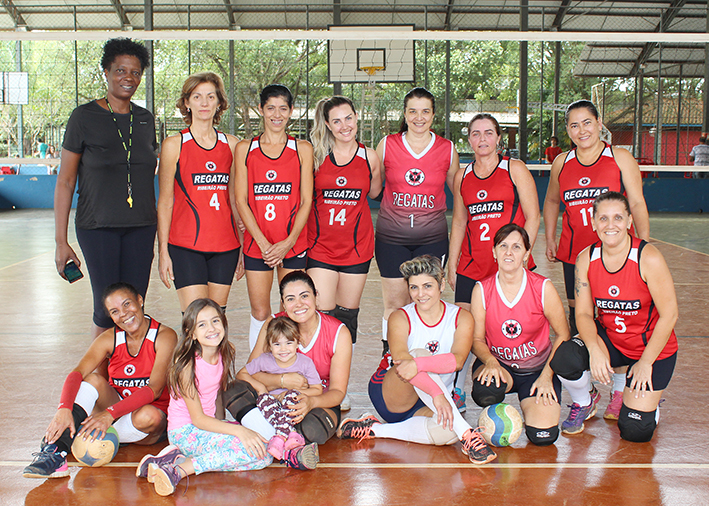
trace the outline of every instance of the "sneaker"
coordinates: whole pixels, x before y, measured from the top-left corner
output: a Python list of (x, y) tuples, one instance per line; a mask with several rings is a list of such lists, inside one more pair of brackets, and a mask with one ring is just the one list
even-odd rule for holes
[(156, 464), (168, 464), (166, 463), (174, 464), (177, 459), (184, 457), (177, 446), (173, 445), (168, 445), (156, 455), (147, 455), (142, 458), (136, 470), (136, 477), (143, 478), (148, 478), (148, 472), (149, 464), (153, 463)]
[(284, 456), (284, 448), (286, 440), (283, 435), (274, 435), (269, 441), (267, 448), (267, 452), (271, 455), (277, 460), (283, 460)]
[(169, 463), (161, 464), (149, 463), (149, 475), (155, 476), (153, 481), (156, 493), (161, 496), (167, 496), (173, 494), (178, 484), (182, 478), (182, 472), (179, 466)]
[(287, 467), (300, 470), (312, 470), (316, 468), (319, 461), (319, 452), (317, 443), (312, 443), (301, 447), (287, 451), (284, 456), (285, 463)]
[(609, 420), (618, 420), (623, 400), (623, 391), (612, 391), (611, 394), (611, 398), (609, 403), (603, 415), (603, 418)]
[(353, 419), (349, 418), (343, 419), (337, 431), (337, 437), (341, 439), (359, 439), (360, 441), (374, 437), (372, 433), (372, 425), (380, 423), (378, 419), (369, 413), (364, 413), (360, 419)]
[(285, 443), (284, 448), (284, 453), (290, 450), (305, 446), (306, 443), (304, 437), (296, 431), (292, 431), (289, 435)]
[(562, 433), (567, 434), (576, 434), (581, 433), (584, 429), (584, 421), (589, 419), (595, 415), (597, 410), (597, 405), (600, 399), (600, 394), (594, 386), (591, 392), (590, 391), (591, 399), (590, 405), (585, 406), (581, 406), (576, 403), (568, 406), (571, 408), (567, 419), (562, 422)]
[(340, 409), (342, 412), (351, 410), (351, 400), (348, 394), (346, 393), (340, 405)]
[(52, 478), (69, 477), (69, 472), (66, 457), (68, 453), (59, 451), (57, 444), (44, 444), (39, 452), (33, 453), (34, 459), (30, 465), (24, 468), (23, 477), (30, 478)]
[(471, 463), (478, 464), (484, 464), (493, 460), (496, 458), (496, 454), (487, 443), (482, 436), (482, 432), (485, 428), (479, 427), (475, 429), (469, 429), (466, 431), (461, 439), (462, 445), (462, 453), (468, 456)]
[(452, 398), (457, 408), (460, 413), (464, 413), (467, 409), (466, 404), (466, 393), (460, 389), (456, 387), (452, 393)]

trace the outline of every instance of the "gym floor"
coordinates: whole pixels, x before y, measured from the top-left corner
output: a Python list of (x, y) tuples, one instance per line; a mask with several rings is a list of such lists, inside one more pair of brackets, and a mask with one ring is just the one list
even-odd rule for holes
[[(424, 502), (451, 505), (488, 501), (498, 505), (709, 505), (709, 442), (702, 427), (709, 414), (709, 394), (703, 378), (709, 356), (709, 216), (659, 213), (651, 216), (652, 241), (663, 253), (673, 274), (681, 313), (676, 329), (680, 347), (678, 364), (661, 408), (661, 419), (652, 442), (638, 445), (620, 439), (616, 425), (600, 418), (610, 395), (607, 386), (598, 385), (603, 395), (598, 415), (587, 422), (583, 434), (560, 437), (555, 445), (541, 449), (528, 443), (524, 435), (511, 447), (495, 449), (499, 457), (489, 465), (475, 466), (460, 452), (460, 445), (434, 447), (388, 440), (342, 441), (335, 438), (320, 447), (319, 469), (309, 472), (297, 471), (275, 464), (264, 470), (238, 473), (208, 473), (182, 481), (173, 497), (159, 498), (149, 483), (134, 476), (136, 464), (145, 453), (157, 453), (165, 443), (151, 447), (129, 446), (122, 448), (111, 464), (100, 469), (83, 468), (70, 461), (71, 478), (40, 480), (22, 478), (22, 469), (29, 463), (54, 412), (66, 374), (74, 367), (90, 343), (91, 290), (86, 278), (71, 286), (57, 275), (54, 266), (54, 224), (52, 210), (0, 211), (0, 452), (0, 505), (140, 504), (145, 505), (300, 504), (307, 505), (411, 505)], [(351, 411), (345, 417), (373, 411), (365, 388), (379, 361), (382, 308), (380, 278), (374, 261), (361, 303), (359, 340), (355, 349), (350, 383)], [(230, 324), (230, 338), (237, 348), (237, 365), (242, 366), (248, 353), (249, 308), (244, 279), (233, 285), (227, 313)], [(146, 304), (147, 312), (171, 328), (179, 329), (180, 317), (176, 294), (160, 283), (155, 262)], [(544, 260), (544, 231), (540, 231), (535, 252), (540, 273), (549, 277), (563, 294), (561, 267)], [(480, 409), (468, 400), (467, 420), (475, 426)], [(568, 413), (569, 394), (563, 393), (562, 418)], [(274, 285), (272, 307), (277, 310), (278, 296)], [(443, 298), (453, 300), (449, 288)], [(513, 394), (506, 401), (518, 405)], [(69, 240), (76, 244), (72, 229)]]

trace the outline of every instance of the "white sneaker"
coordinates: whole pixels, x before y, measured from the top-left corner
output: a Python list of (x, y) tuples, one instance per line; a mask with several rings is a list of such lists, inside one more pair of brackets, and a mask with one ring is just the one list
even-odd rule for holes
[(348, 394), (345, 394), (345, 395), (340, 405), (340, 409), (342, 412), (351, 410), (351, 400)]

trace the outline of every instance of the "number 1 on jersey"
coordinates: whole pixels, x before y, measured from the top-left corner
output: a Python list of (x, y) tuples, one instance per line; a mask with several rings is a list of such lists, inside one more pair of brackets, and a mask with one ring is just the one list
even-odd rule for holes
[(410, 214), (408, 217), (410, 218), (410, 228), (414, 228), (414, 214)]
[(346, 211), (343, 207), (335, 216), (335, 209), (330, 207), (329, 212), (330, 216), (329, 223), (330, 226), (334, 225), (335, 221), (339, 222), (341, 226), (344, 226), (346, 221)]
[(209, 205), (210, 207), (214, 207), (218, 212), (220, 209), (220, 203), (218, 197), (218, 195), (215, 191), (212, 196), (210, 200)]
[(582, 208), (581, 207), (580, 212), (582, 216), (583, 224), (585, 226), (589, 226), (589, 225), (593, 218), (593, 206), (586, 208)]

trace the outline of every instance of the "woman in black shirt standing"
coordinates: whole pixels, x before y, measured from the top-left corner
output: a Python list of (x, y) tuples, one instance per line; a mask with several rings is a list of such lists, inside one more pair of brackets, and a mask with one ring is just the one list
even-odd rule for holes
[(149, 54), (143, 45), (126, 38), (117, 38), (105, 42), (101, 63), (107, 83), (106, 96), (77, 107), (69, 118), (64, 139), (60, 170), (57, 180), (54, 199), (55, 218), (56, 266), (60, 276), (66, 278), (64, 270), (68, 261), (81, 262), (68, 242), (67, 231), (72, 199), (77, 180), (79, 197), (76, 214), (76, 233), (90, 276), (94, 301), (93, 319), (95, 336), (114, 324), (104, 311), (100, 298), (105, 287), (119, 281), (133, 284), (144, 299), (148, 285), (152, 261), (157, 219), (154, 184), (157, 159), (154, 120), (150, 112), (132, 103), (131, 99), (140, 84), (144, 70), (150, 63)]

